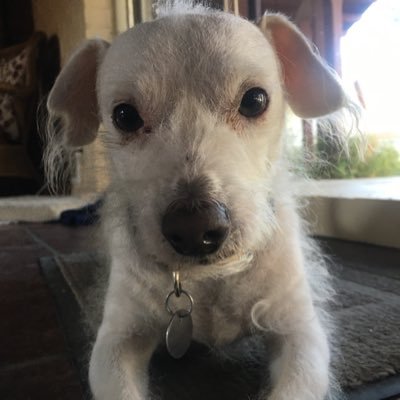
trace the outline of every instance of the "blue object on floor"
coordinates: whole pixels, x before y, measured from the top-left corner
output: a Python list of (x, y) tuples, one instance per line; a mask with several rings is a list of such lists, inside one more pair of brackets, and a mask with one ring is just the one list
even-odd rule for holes
[(71, 210), (67, 210), (61, 213), (58, 222), (64, 225), (73, 226), (91, 225), (97, 223), (100, 217), (99, 210), (103, 203), (102, 198), (94, 203), (90, 204), (78, 209)]

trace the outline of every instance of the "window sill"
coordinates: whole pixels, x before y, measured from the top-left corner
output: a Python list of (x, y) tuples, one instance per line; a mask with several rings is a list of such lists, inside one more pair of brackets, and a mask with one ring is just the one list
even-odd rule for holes
[(335, 238), (369, 243), (377, 245), (400, 248), (400, 177), (392, 177), (388, 178), (380, 178), (341, 180), (306, 181), (299, 184), (298, 192), (306, 200), (305, 215), (311, 226), (311, 232), (316, 235)]

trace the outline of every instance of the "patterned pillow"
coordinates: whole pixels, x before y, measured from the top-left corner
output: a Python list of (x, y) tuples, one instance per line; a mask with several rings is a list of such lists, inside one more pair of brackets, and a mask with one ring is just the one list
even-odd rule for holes
[[(17, 55), (11, 58), (5, 59), (6, 58), (0, 59), (0, 83), (5, 83), (16, 87), (23, 87), (27, 82), (27, 69), (29, 53), (29, 49), (25, 48)], [(16, 113), (15, 102), (15, 98), (13, 95), (6, 93), (0, 93), (0, 133), (4, 135), (8, 140), (15, 142), (19, 140), (20, 136), (20, 129), (18, 125), (18, 119)]]

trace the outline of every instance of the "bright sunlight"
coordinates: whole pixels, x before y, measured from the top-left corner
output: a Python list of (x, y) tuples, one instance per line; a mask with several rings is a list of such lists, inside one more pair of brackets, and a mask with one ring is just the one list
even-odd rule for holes
[(356, 93), (355, 86), (359, 87), (365, 106), (365, 117), (364, 122), (366, 132), (384, 137), (400, 144), (400, 103), (399, 99), (400, 93), (400, 0), (378, 0), (368, 8), (359, 21), (354, 24), (342, 39), (341, 46), (343, 80), (348, 90)]

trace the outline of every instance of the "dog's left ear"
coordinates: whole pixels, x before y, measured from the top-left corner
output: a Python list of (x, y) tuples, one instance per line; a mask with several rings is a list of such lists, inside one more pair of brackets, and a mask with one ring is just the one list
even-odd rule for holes
[(85, 145), (91, 143), (96, 137), (100, 122), (96, 89), (98, 70), (109, 46), (108, 42), (98, 39), (92, 39), (85, 42), (75, 52), (62, 70), (56, 80), (47, 100), (47, 106), (50, 112), (57, 117), (61, 117), (63, 122), (64, 127), (63, 131), (64, 135), (63, 142), (69, 146), (76, 147)]
[(298, 28), (285, 17), (278, 14), (265, 14), (257, 25), (272, 44), (280, 62), (282, 71), (282, 77), (286, 91), (288, 102), (295, 114), (303, 118), (312, 118), (322, 116), (337, 110), (343, 106), (345, 97), (342, 87), (336, 78), (321, 61), (319, 57), (315, 54), (308, 41)]

